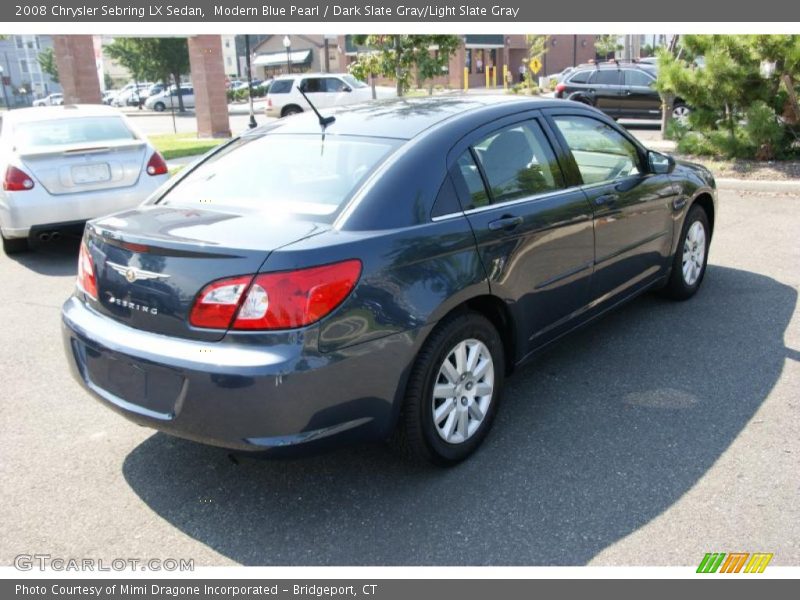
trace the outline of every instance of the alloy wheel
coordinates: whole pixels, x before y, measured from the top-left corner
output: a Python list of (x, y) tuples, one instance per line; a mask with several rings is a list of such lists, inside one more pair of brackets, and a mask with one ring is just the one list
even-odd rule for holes
[(695, 221), (689, 226), (684, 243), (682, 261), (682, 269), (684, 282), (689, 286), (693, 286), (697, 281), (701, 275), (705, 259), (706, 245), (706, 233), (703, 224), (699, 221)]
[(460, 444), (471, 438), (478, 430), (488, 411), (492, 400), (494, 389), (494, 364), (490, 351), (484, 343), (476, 339), (468, 339), (460, 342), (448, 352), (439, 370), (434, 386), (431, 406), (434, 423), (437, 432), (442, 439), (451, 444)]

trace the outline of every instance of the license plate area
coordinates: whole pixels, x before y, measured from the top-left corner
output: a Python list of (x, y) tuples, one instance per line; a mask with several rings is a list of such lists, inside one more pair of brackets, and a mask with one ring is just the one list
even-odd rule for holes
[(174, 417), (177, 403), (184, 383), (184, 378), (170, 369), (151, 364), (138, 364), (97, 350), (88, 345), (84, 345), (84, 360), (86, 376), (92, 386), (100, 389), (125, 402), (145, 409), (149, 412), (157, 413), (166, 418)]
[(79, 165), (72, 166), (70, 172), (73, 183), (77, 185), (106, 182), (111, 179), (111, 171), (108, 163), (95, 163), (97, 164)]

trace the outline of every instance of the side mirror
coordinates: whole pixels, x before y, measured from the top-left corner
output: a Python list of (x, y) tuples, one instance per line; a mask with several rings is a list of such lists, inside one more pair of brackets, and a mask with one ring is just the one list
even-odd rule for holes
[(648, 160), (650, 171), (655, 174), (669, 174), (675, 169), (675, 163), (674, 157), (650, 150), (648, 153)]
[(346, 92), (352, 92), (352, 88), (346, 85), (343, 87), (343, 91)]

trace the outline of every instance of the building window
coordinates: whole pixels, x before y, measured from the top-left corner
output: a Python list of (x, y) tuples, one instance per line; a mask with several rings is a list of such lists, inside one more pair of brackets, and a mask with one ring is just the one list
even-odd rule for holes
[(24, 41), (22, 36), (15, 36), (16, 47), (21, 50), (24, 46)]
[(20, 67), (20, 70), (22, 74), (26, 75), (30, 74), (29, 65), (28, 66), (28, 61), (24, 59), (20, 59), (19, 63)]

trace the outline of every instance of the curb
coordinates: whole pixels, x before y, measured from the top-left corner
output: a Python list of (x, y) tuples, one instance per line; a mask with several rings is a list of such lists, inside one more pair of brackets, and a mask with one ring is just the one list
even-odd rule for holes
[(728, 178), (716, 178), (717, 189), (740, 191), (769, 192), (773, 193), (800, 194), (800, 180), (776, 181)]

